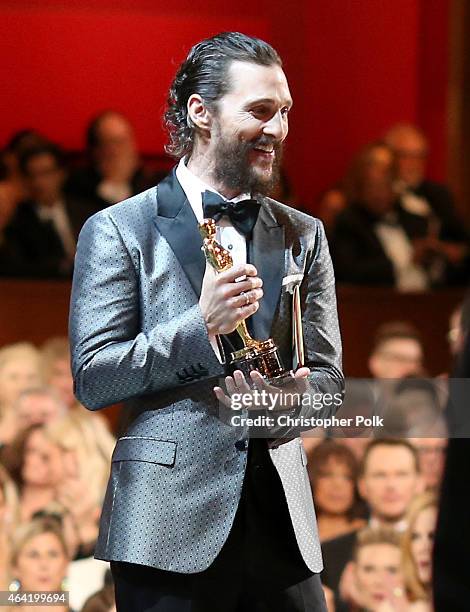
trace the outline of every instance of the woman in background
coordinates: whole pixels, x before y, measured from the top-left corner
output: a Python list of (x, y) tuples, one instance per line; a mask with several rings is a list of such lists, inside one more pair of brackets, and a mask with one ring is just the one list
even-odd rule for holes
[(312, 491), (315, 502), (320, 540), (323, 541), (334, 538), (360, 528), (364, 526), (365, 522), (359, 515), (359, 498), (356, 485), (358, 470), (358, 463), (352, 451), (342, 444), (329, 440), (325, 440), (315, 447), (309, 458), (308, 469), (312, 487)]
[(415, 498), (411, 504), (407, 516), (408, 527), (403, 536), (402, 546), (403, 552), (403, 564), (407, 589), (411, 601), (427, 603), (431, 610), (432, 561), (432, 555), (437, 517), (438, 505), (437, 497), (433, 491), (426, 491)]
[(18, 502), (16, 488), (5, 469), (0, 464), (0, 590), (7, 590), (9, 584), (11, 579), (10, 572), (11, 536), (12, 531), (16, 528), (18, 521)]
[(28, 388), (40, 386), (42, 382), (42, 377), (40, 365), (40, 355), (36, 348), (30, 343), (17, 343), (0, 348), (0, 446), (10, 443), (18, 432), (18, 425), (13, 407), (21, 392)]
[[(35, 591), (56, 593), (59, 600), (54, 606), (55, 612), (71, 612), (66, 599), (66, 586), (65, 581), (70, 560), (66, 543), (59, 522), (50, 518), (37, 518), (32, 521), (19, 527), (14, 535), (11, 559), (12, 572), (14, 579), (11, 588), (14, 596), (14, 589), (24, 591)], [(11, 612), (20, 612), (33, 609), (25, 603), (25, 605), (15, 605), (10, 608)], [(34, 605), (35, 612), (50, 612), (51, 604), (47, 605)], [(64, 596), (64, 604), (60, 600), (62, 592)]]

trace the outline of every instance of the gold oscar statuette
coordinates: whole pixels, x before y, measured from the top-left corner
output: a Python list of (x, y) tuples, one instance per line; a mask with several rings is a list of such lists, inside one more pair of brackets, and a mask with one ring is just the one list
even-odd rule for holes
[[(252, 338), (247, 328), (246, 321), (242, 320), (235, 329), (243, 343), (243, 348), (231, 353), (229, 368), (231, 372), (238, 370), (242, 371), (245, 376), (249, 378), (249, 372), (256, 369), (267, 379), (274, 384), (280, 384), (292, 380), (290, 373), (283, 368), (278, 348), (272, 339), (261, 341)], [(203, 250), (207, 261), (218, 273), (230, 269), (233, 265), (233, 260), (229, 252), (216, 241), (216, 226), (214, 220), (209, 218), (205, 220), (198, 226), (203, 239)]]

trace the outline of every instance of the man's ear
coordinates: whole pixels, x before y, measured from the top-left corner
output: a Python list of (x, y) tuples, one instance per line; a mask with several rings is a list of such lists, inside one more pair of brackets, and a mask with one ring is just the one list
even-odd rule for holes
[(203, 100), (199, 94), (192, 94), (189, 98), (187, 104), (188, 118), (194, 126), (202, 130), (210, 130), (212, 123), (212, 115)]

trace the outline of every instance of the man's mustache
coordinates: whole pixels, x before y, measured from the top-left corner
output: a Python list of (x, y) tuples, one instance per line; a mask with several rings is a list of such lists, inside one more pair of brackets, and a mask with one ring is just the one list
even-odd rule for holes
[(254, 149), (260, 147), (273, 146), (274, 152), (277, 158), (282, 154), (283, 146), (283, 142), (272, 138), (264, 136), (262, 136), (257, 139), (253, 141), (247, 142), (247, 149)]

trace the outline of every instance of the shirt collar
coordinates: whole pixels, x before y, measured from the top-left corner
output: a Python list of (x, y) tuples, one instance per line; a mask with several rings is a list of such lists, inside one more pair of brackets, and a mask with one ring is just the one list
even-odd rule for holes
[[(179, 162), (176, 171), (176, 176), (188, 200), (199, 223), (203, 221), (202, 198), (202, 193), (207, 190), (217, 193), (219, 196), (225, 199), (223, 195), (218, 192), (214, 188), (207, 184), (192, 172), (188, 168), (186, 164), (187, 158), (182, 158)], [(244, 193), (230, 200), (234, 202), (249, 198), (250, 194)]]
[[(392, 529), (398, 533), (402, 533), (406, 531), (407, 527), (407, 522), (405, 519), (401, 519), (393, 524)], [(369, 518), (369, 527), (373, 529), (381, 529), (381, 524), (379, 520), (374, 517)]]
[(59, 200), (50, 206), (40, 204), (36, 204), (36, 210), (39, 217), (43, 221), (52, 220), (56, 218), (58, 213), (63, 211), (64, 205), (62, 200)]

